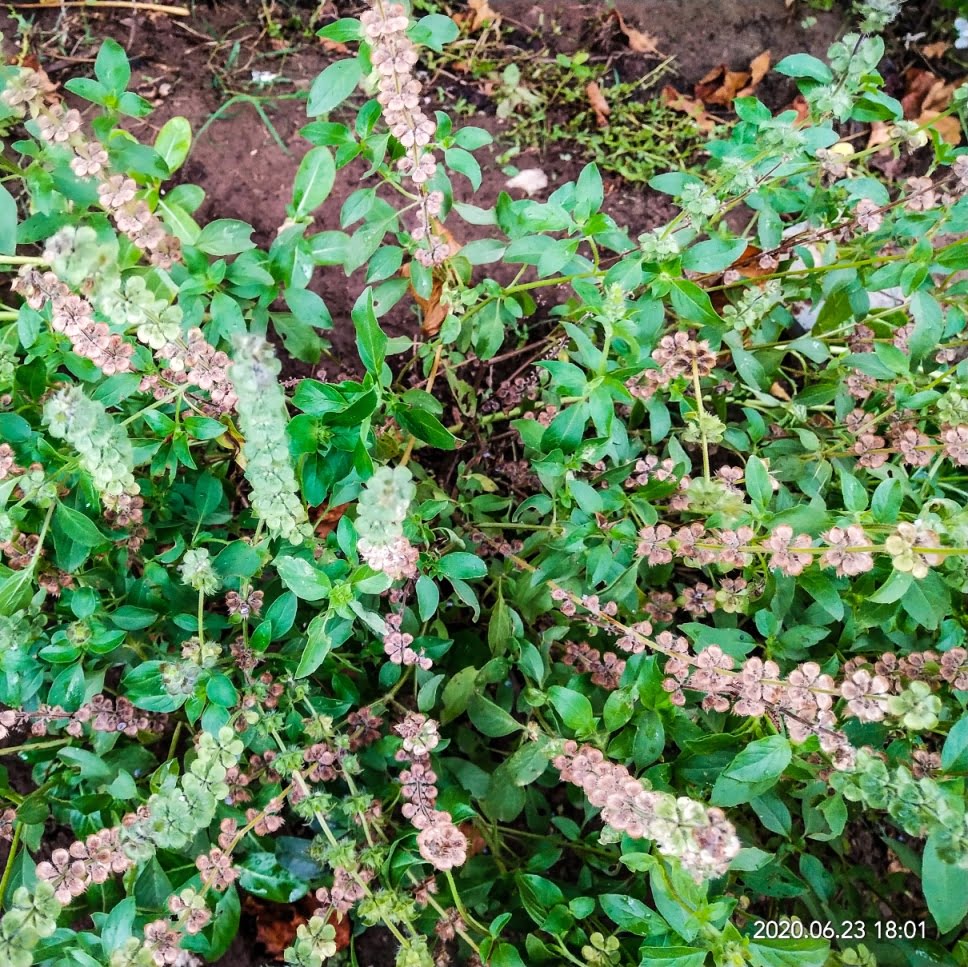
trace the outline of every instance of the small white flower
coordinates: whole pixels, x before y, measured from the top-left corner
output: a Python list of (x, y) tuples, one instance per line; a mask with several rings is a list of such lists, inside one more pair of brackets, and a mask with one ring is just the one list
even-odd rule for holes
[(252, 70), (251, 75), (251, 79), (252, 83), (262, 86), (270, 84), (277, 79), (280, 75), (275, 72), (260, 70)]
[(955, 30), (959, 33), (955, 41), (954, 46), (958, 49), (964, 49), (968, 48), (968, 19), (964, 18), (957, 18), (954, 23)]
[(549, 181), (547, 175), (542, 169), (534, 168), (522, 170), (506, 182), (506, 188), (511, 189), (519, 189), (532, 196), (548, 187)]

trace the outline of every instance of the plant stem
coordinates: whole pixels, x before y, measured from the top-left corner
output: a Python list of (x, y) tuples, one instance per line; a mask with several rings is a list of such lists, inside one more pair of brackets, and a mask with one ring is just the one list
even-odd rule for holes
[(12, 873), (15, 860), (20, 842), (23, 825), (17, 820), (14, 829), (13, 837), (10, 844), (8, 856), (2, 876), (0, 879), (0, 906), (2, 906), (7, 886)]
[(138, 0), (52, 0), (47, 2), (16, 2), (7, 4), (13, 8), (30, 9), (51, 9), (57, 7), (81, 7), (90, 9), (107, 8), (119, 8), (187, 17), (191, 15), (191, 11), (187, 7), (165, 5), (149, 2), (138, 2)]
[(698, 417), (698, 426), (700, 431), (704, 480), (710, 481), (710, 467), (707, 436), (704, 423), (706, 414), (703, 406), (701, 382), (697, 364), (694, 359), (692, 364), (693, 378), (693, 383), (695, 394)]
[(26, 743), (21, 745), (5, 747), (0, 750), (0, 756), (6, 756), (36, 749), (49, 748), (70, 743), (70, 738), (59, 738), (50, 740), (45, 742), (31, 743)]

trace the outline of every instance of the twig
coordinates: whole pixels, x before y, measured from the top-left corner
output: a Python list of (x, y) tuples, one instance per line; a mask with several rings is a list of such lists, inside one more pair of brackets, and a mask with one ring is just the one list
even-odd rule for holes
[(54, 2), (15, 2), (6, 4), (15, 8), (38, 9), (52, 9), (60, 7), (75, 7), (92, 9), (105, 8), (121, 8), (166, 14), (174, 16), (190, 16), (191, 12), (187, 7), (173, 6), (148, 2), (137, 2), (137, 0), (84, 0), (54, 0)]

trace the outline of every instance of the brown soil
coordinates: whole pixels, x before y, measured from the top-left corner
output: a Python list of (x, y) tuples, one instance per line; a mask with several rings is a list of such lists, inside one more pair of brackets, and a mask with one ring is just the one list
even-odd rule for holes
[[(178, 114), (189, 119), (195, 132), (205, 127), (177, 179), (203, 186), (207, 198), (195, 218), (202, 223), (217, 217), (243, 219), (254, 226), (259, 243), (268, 243), (285, 219), (290, 187), (300, 159), (309, 146), (297, 134), (307, 120), (304, 102), (296, 97), (326, 64), (340, 56), (317, 44), (310, 32), (288, 31), (285, 40), (272, 40), (259, 21), (260, 3), (235, 0), (224, 3), (195, 3), (193, 16), (185, 19), (127, 11), (30, 11), (34, 24), (29, 45), (56, 84), (90, 72), (98, 44), (103, 37), (115, 37), (127, 49), (133, 65), (133, 88), (157, 105), (154, 114), (130, 127), (143, 141), (150, 141), (164, 122)], [(791, 12), (781, 0), (627, 0), (617, 3), (629, 25), (655, 35), (659, 50), (676, 56), (677, 85), (684, 91), (719, 63), (741, 69), (766, 48), (774, 59), (804, 48), (820, 54), (840, 28), (837, 18), (824, 14), (809, 32), (798, 26), (804, 10)], [(526, 38), (537, 31), (542, 43), (567, 53), (581, 48), (599, 53), (603, 4), (544, 0), (490, 0), (492, 6)], [(319, 270), (312, 287), (324, 295), (334, 320), (332, 360), (323, 362), (334, 374), (355, 357), (349, 311), (363, 285), (362, 278), (346, 279), (340, 269)], [(635, 235), (667, 221), (672, 212), (665, 195), (606, 179), (606, 210)], [(508, 179), (494, 160), (507, 146), (501, 144), (502, 124), (494, 117), (494, 106), (474, 91), (466, 92), (480, 114), (457, 121), (485, 127), (495, 135), (496, 145), (479, 153), (485, 181), (475, 194), (460, 176), (454, 182), (461, 199), (486, 207), (493, 204)], [(517, 155), (516, 168), (541, 167), (550, 179), (547, 192), (576, 177), (584, 162), (557, 149)], [(288, 81), (261, 93), (289, 95), (288, 99), (267, 98), (261, 102), (282, 147), (249, 103), (223, 107), (235, 89), (259, 94), (249, 84), (252, 69), (276, 72)], [(255, 923), (244, 916), (239, 936), (219, 963), (224, 967), (261, 967), (270, 961), (255, 942)], [(383, 931), (368, 931), (354, 942), (359, 967), (388, 967), (394, 962), (394, 945)], [(317, 218), (316, 230), (337, 229), (341, 205), (358, 184), (353, 177), (343, 177)], [(290, 29), (289, 13), (307, 25), (314, 3), (304, 10), (270, 2), (279, 23)], [(650, 70), (657, 60), (624, 56), (619, 66), (625, 78)], [(415, 332), (416, 320), (404, 311), (388, 320), (392, 332)], [(452, 228), (460, 241), (470, 241), (480, 231), (454, 218)], [(779, 86), (760, 93), (772, 103), (787, 103), (790, 89)], [(0, 13), (0, 30), (10, 43), (18, 36), (9, 13)], [(339, 13), (345, 17), (361, 4), (341, 3)], [(289, 365), (289, 374), (306, 375), (307, 366)], [(554, 294), (541, 289), (550, 305)]]

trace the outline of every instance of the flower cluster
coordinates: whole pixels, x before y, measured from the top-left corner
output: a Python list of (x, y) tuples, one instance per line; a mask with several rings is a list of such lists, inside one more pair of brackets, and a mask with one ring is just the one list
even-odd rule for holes
[(89, 300), (75, 293), (52, 271), (42, 272), (30, 265), (22, 267), (12, 287), (31, 308), (38, 309), (50, 304), (51, 328), (67, 337), (75, 354), (90, 361), (108, 376), (130, 370), (133, 348), (117, 333), (112, 333), (108, 324), (95, 320), (95, 308)]
[(411, 646), (414, 640), (412, 635), (401, 630), (401, 626), (403, 618), (402, 614), (390, 614), (385, 619), (387, 630), (383, 638), (384, 651), (392, 663), (405, 666), (416, 665), (425, 671), (433, 666), (430, 658), (414, 650)]
[(303, 503), (299, 496), (296, 477), (286, 440), (287, 415), (285, 397), (277, 378), (281, 367), (269, 344), (262, 337), (250, 335), (237, 339), (234, 358), (229, 373), (238, 400), (237, 407), (244, 438), (245, 475), (252, 488), (251, 501), (253, 509), (273, 537), (281, 537), (296, 545), (310, 539), (313, 532)]
[(366, 482), (359, 499), (356, 527), (359, 537), (357, 548), (363, 560), (375, 570), (382, 571), (394, 580), (415, 578), (418, 552), (404, 535), (403, 526), (416, 491), (412, 475), (405, 466), (380, 466)]
[(112, 419), (103, 405), (90, 398), (77, 386), (68, 386), (55, 393), (44, 406), (44, 421), (52, 437), (66, 440), (77, 452), (81, 468), (89, 475), (108, 509), (117, 513), (124, 513), (129, 520), (140, 521), (140, 490), (133, 474), (133, 455), (130, 442), (122, 427)]
[(741, 846), (733, 828), (720, 809), (706, 807), (688, 797), (679, 797), (649, 789), (623, 766), (609, 761), (600, 750), (568, 740), (553, 763), (563, 779), (580, 787), (591, 804), (601, 809), (603, 822), (617, 833), (624, 833), (635, 839), (651, 839), (665, 856), (678, 858), (684, 869), (698, 881), (725, 873)]
[(418, 829), (417, 844), (421, 856), (436, 869), (444, 871), (463, 865), (467, 858), (468, 844), (467, 839), (454, 823), (450, 813), (436, 809), (437, 790), (436, 785), (437, 777), (430, 764), (430, 754), (440, 741), (436, 722), (421, 713), (409, 713), (393, 730), (404, 739), (397, 758), (410, 764), (400, 775), (401, 795), (406, 801), (402, 809), (403, 815)]
[(968, 869), (968, 818), (965, 813), (964, 801), (929, 776), (916, 777), (904, 763), (891, 769), (882, 757), (865, 748), (858, 750), (852, 770), (839, 773), (831, 778), (831, 784), (849, 800), (862, 803), (868, 808), (886, 811), (908, 835), (918, 837), (934, 835), (941, 855), (950, 862)]
[(117, 226), (137, 248), (149, 253), (153, 263), (168, 268), (180, 255), (180, 244), (177, 238), (169, 234), (145, 201), (137, 198), (138, 186), (132, 179), (110, 172), (108, 152), (98, 141), (89, 141), (83, 132), (81, 114), (75, 109), (67, 109), (59, 102), (50, 100), (55, 88), (42, 72), (24, 68), (2, 92), (3, 102), (21, 116), (28, 115), (33, 119), (40, 139), (50, 145), (68, 149), (71, 153), (70, 168), (79, 179), (96, 179), (98, 200)]
[(406, 151), (397, 165), (399, 171), (411, 180), (419, 193), (418, 224), (411, 234), (415, 241), (424, 243), (414, 255), (426, 267), (439, 265), (451, 255), (451, 242), (436, 228), (435, 219), (440, 214), (444, 198), (442, 192), (427, 190), (426, 186), (436, 173), (437, 165), (431, 145), (436, 131), (436, 123), (420, 109), (421, 84), (412, 74), (418, 59), (417, 49), (407, 35), (410, 19), (403, 5), (385, 0), (372, 0), (372, 7), (360, 16), (364, 34), (371, 47), (371, 60), (377, 75), (377, 98), (383, 110), (383, 116), (391, 132)]

